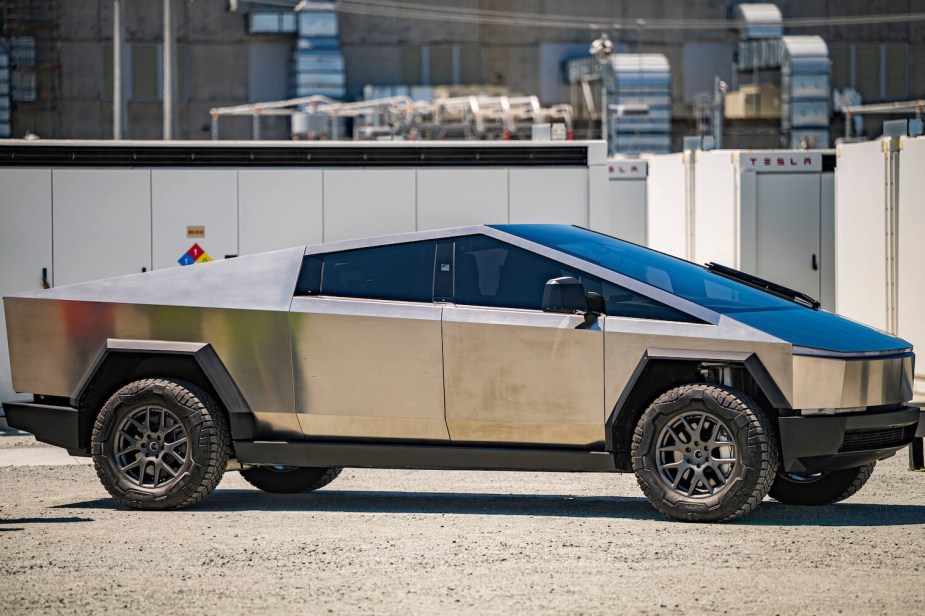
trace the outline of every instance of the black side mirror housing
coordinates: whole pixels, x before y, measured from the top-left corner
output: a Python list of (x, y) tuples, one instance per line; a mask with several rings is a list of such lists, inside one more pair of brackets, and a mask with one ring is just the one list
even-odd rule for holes
[(548, 280), (545, 284), (542, 303), (543, 312), (550, 312), (574, 314), (579, 314), (588, 312), (589, 307), (583, 286), (580, 281), (573, 277), (567, 276)]

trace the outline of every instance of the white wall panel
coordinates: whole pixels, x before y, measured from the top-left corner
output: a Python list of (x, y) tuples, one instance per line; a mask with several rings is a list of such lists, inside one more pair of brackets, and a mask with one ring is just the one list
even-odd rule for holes
[(589, 176), (587, 168), (571, 169), (545, 168), (532, 168), (528, 169), (514, 168), (510, 170), (510, 223), (546, 223), (573, 224), (587, 227), (589, 223)]
[(417, 230), (423, 230), (479, 224), (500, 224), (508, 222), (508, 169), (422, 169), (417, 171)]
[(352, 169), (348, 170), (324, 170), (324, 242), (413, 231), (415, 227), (415, 171), (406, 169)]
[[(898, 228), (898, 335), (911, 342), (920, 354), (925, 350), (925, 320), (922, 308), (925, 303), (925, 242), (922, 237), (925, 232), (925, 138), (902, 138), (901, 149), (899, 153), (899, 172), (898, 209), (900, 218)], [(925, 360), (919, 359), (916, 363), (915, 394), (920, 401), (925, 395)]]
[(103, 278), (136, 273), (151, 269), (151, 172), (147, 170), (123, 169), (57, 169), (52, 171), (55, 285), (59, 286)]
[[(51, 171), (47, 169), (0, 169), (0, 297), (42, 288), (42, 269), (47, 268), (49, 283), (53, 281), (52, 242), (52, 188)], [(0, 301), (0, 400), (11, 400), (16, 398), (12, 389), (4, 312)]]
[(238, 189), (240, 240), (239, 244), (240, 254), (251, 254), (302, 245), (322, 242), (323, 230), (323, 172), (319, 170), (299, 169), (241, 169), (238, 173)]
[(840, 145), (836, 170), (836, 226), (835, 241), (836, 291), (836, 310), (842, 315), (881, 329), (887, 329), (886, 294), (886, 271), (885, 267), (886, 243), (885, 214), (887, 156), (882, 149), (882, 141)]
[[(179, 266), (179, 260), (194, 244), (198, 244), (213, 260), (238, 253), (237, 188), (237, 170), (196, 169), (154, 169), (152, 173), (152, 222), (153, 266), (157, 269)], [(205, 228), (205, 237), (189, 237), (189, 226)]]
[(684, 259), (686, 251), (685, 207), (686, 175), (682, 152), (664, 155), (647, 157), (648, 167), (647, 190), (647, 246)]

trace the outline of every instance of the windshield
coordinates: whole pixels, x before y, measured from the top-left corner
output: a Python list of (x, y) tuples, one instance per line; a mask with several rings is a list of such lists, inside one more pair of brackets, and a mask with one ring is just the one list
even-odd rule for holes
[(566, 253), (648, 284), (720, 313), (730, 314), (760, 310), (789, 309), (799, 306), (790, 301), (716, 274), (692, 263), (602, 234), (575, 227), (555, 225), (499, 225), (495, 228)]
[(579, 258), (658, 288), (799, 346), (843, 352), (878, 352), (907, 349), (912, 346), (906, 341), (823, 310), (816, 310), (719, 275), (692, 263), (608, 236), (580, 228), (561, 225), (497, 225), (497, 229)]

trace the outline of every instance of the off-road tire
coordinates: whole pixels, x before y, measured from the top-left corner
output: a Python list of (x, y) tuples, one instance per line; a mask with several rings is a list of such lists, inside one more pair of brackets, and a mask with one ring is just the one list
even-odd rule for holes
[[(213, 491), (221, 479), (232, 451), (228, 425), (223, 411), (205, 391), (191, 383), (166, 379), (145, 379), (130, 383), (120, 389), (105, 403), (96, 420), (91, 438), (91, 450), (97, 474), (106, 490), (118, 501), (129, 508), (147, 510), (166, 510), (186, 508), (196, 504)], [(133, 481), (117, 464), (116, 437), (114, 433), (125, 422), (127, 417), (146, 407), (163, 408), (180, 422), (189, 446), (176, 458), (177, 474), (166, 483), (144, 486), (140, 480)], [(142, 469), (142, 478), (148, 474)]]
[(827, 472), (814, 477), (778, 472), (769, 494), (774, 499), (785, 504), (810, 506), (827, 505), (845, 500), (860, 490), (870, 477), (876, 465), (876, 461), (859, 467)]
[(258, 466), (245, 469), (240, 472), (243, 478), (256, 488), (269, 493), (284, 494), (304, 493), (317, 490), (331, 483), (341, 472), (343, 468), (337, 467), (324, 468), (320, 467), (272, 467)]
[[(682, 386), (669, 390), (657, 398), (643, 414), (636, 427), (631, 447), (632, 465), (639, 484), (651, 504), (662, 513), (678, 520), (694, 522), (714, 522), (734, 520), (748, 513), (758, 505), (767, 494), (776, 475), (778, 455), (777, 441), (771, 424), (761, 407), (744, 393), (729, 387), (708, 383), (701, 383)], [(686, 414), (699, 411), (709, 413), (724, 423), (730, 437), (735, 446), (735, 462), (729, 473), (724, 486), (710, 496), (692, 497), (680, 493), (659, 473), (657, 457), (658, 440), (666, 427)]]

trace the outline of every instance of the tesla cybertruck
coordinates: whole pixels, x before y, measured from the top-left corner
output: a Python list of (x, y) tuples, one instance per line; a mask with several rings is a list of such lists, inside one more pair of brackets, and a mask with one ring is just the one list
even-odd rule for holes
[(250, 483), (269, 492), (306, 492), (325, 486), (345, 467), (615, 472), (633, 472), (652, 506), (670, 517), (693, 521), (726, 521), (749, 513), (767, 494), (783, 503), (817, 505), (843, 500), (861, 488), (877, 464), (925, 433), (924, 413), (910, 405), (914, 353), (907, 342), (822, 310), (811, 297), (718, 264), (697, 265), (582, 228), (556, 225), (496, 225), (407, 234), (302, 247), (4, 297), (14, 389), (34, 394), (33, 401), (4, 403), (8, 424), (77, 455), (92, 456), (100, 479), (113, 498), (133, 509), (176, 509), (196, 504), (215, 488), (226, 469), (239, 470)]

